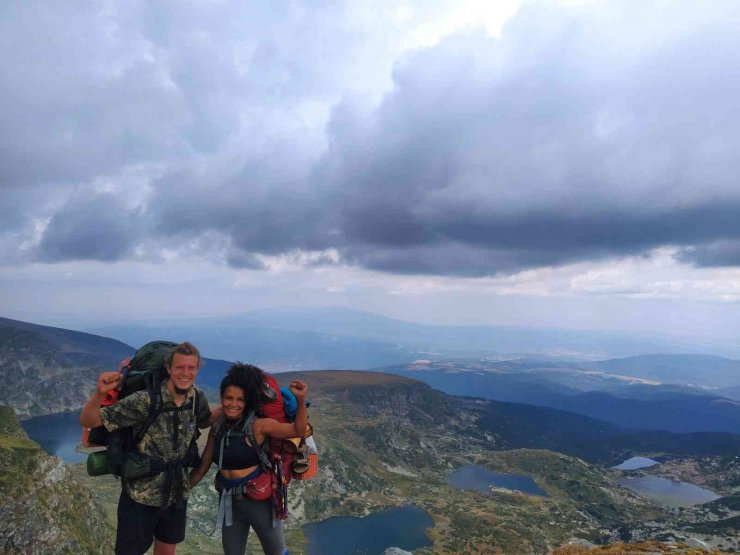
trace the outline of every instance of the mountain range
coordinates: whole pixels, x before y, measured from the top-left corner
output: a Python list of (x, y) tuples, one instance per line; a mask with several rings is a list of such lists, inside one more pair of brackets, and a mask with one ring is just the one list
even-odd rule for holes
[[(331, 371), (279, 375), (281, 383), (298, 374), (310, 384), (311, 411), (322, 469), (317, 480), (291, 485), (291, 505), (296, 518), (288, 529), (291, 552), (302, 553), (306, 543), (299, 525), (337, 515), (357, 516), (412, 502), (430, 514), (435, 524), (430, 533), (437, 552), (465, 552), (543, 553), (575, 536), (598, 542), (644, 537), (651, 525), (684, 540), (690, 527), (702, 522), (701, 537), (729, 543), (723, 531), (734, 522), (736, 499), (676, 513), (663, 509), (619, 486), (620, 473), (608, 467), (635, 454), (667, 460), (702, 460), (701, 472), (722, 484), (724, 495), (738, 485), (731, 462), (740, 456), (740, 435), (704, 431), (687, 434), (650, 429), (628, 430), (614, 423), (577, 413), (579, 395), (600, 394), (616, 400), (653, 403), (711, 397), (701, 390), (685, 386), (654, 385), (651, 379), (609, 373), (595, 366), (529, 358), (499, 360), (425, 361), (385, 368), (385, 372)], [(127, 344), (87, 334), (4, 320), (0, 322), (0, 381), (15, 385), (2, 401), (23, 414), (80, 409), (99, 372), (134, 350)], [(470, 462), (494, 471), (531, 476), (548, 496), (536, 498), (509, 491), (478, 494), (452, 488), (447, 482), (448, 473)], [(192, 547), (182, 553), (220, 552), (212, 523), (217, 503), (213, 489), (198, 487), (190, 505)], [(116, 481), (88, 477), (74, 469), (74, 479), (96, 492), (111, 517), (115, 514)], [(219, 382), (228, 361), (208, 358), (198, 377), (199, 384), (211, 390)], [(505, 390), (531, 396), (517, 403), (486, 398), (483, 378), (501, 379), (490, 391)], [(460, 396), (452, 396), (423, 382), (433, 377), (461, 386)], [(532, 404), (548, 396), (572, 399), (568, 410)], [(14, 534), (24, 530), (24, 520), (13, 516), (5, 527)], [(5, 466), (4, 476), (15, 476), (17, 471)], [(29, 492), (22, 491), (19, 502), (26, 503)], [(420, 374), (416, 376), (391, 375), (407, 371)]]
[(99, 327), (85, 331), (118, 339), (132, 345), (142, 344), (163, 334), (193, 341), (212, 357), (229, 360), (244, 358), (273, 370), (341, 368), (364, 369), (410, 362), (419, 358), (439, 359), (480, 357), (509, 358), (513, 355), (532, 354), (538, 359), (588, 361), (654, 353), (671, 353), (686, 354), (702, 352), (725, 356), (740, 356), (740, 348), (687, 338), (678, 340), (645, 334), (558, 329), (533, 329), (488, 325), (463, 326), (421, 324), (385, 317), (365, 311), (326, 307), (259, 310), (239, 315), (208, 318), (173, 320), (156, 322), (152, 319), (135, 324)]
[[(382, 371), (417, 379), (449, 394), (480, 397), (505, 402), (523, 403), (568, 411), (604, 421), (626, 430), (658, 430), (676, 433), (711, 432), (737, 433), (740, 428), (740, 402), (721, 395), (719, 391), (679, 385), (665, 385), (639, 377), (608, 374), (599, 368), (611, 369), (623, 361), (608, 361), (581, 366), (569, 364), (557, 366), (548, 361), (457, 361), (417, 361), (411, 364), (383, 368)], [(636, 362), (634, 367), (620, 365), (619, 370), (637, 374), (645, 358), (663, 360), (663, 357), (634, 357), (628, 362)], [(672, 361), (682, 361), (682, 356), (665, 357)], [(723, 363), (736, 363), (725, 359), (719, 359)], [(698, 357), (686, 357), (693, 361)]]
[[(579, 413), (629, 430), (659, 430), (677, 433), (706, 432), (735, 432), (740, 427), (740, 402), (733, 399), (733, 386), (740, 386), (740, 361), (715, 356), (714, 355), (640, 355), (626, 358), (584, 362), (534, 358), (530, 356), (448, 360), (419, 359), (381, 368), (382, 372), (395, 373), (423, 381), (449, 394), (481, 397), (505, 402), (524, 403)], [(123, 342), (91, 334), (0, 318), (0, 378), (9, 386), (0, 393), (0, 401), (14, 406), (20, 414), (36, 415), (78, 408), (88, 396), (100, 371), (114, 368), (119, 360), (133, 353), (135, 349)], [(316, 349), (316, 361), (330, 359), (338, 364), (349, 357), (357, 361), (376, 361), (400, 356), (385, 352), (371, 354), (370, 344), (340, 337), (330, 340), (319, 332), (279, 331), (294, 338), (281, 347), (280, 340), (266, 341), (263, 352), (282, 350), (289, 359), (298, 355), (301, 336), (322, 339), (301, 349)], [(197, 382), (208, 390), (215, 391), (230, 361), (206, 357)], [(135, 346), (154, 339), (173, 339), (177, 334), (158, 329), (140, 337)], [(366, 328), (378, 336), (385, 332), (385, 319), (370, 319)], [(403, 352), (406, 359), (419, 354), (396, 345), (397, 353)], [(262, 336), (255, 332), (244, 345), (258, 344)], [(310, 324), (297, 318), (291, 323), (295, 328)], [(260, 362), (247, 356), (234, 356), (250, 362)], [(198, 333), (194, 327), (185, 337), (190, 338)], [(348, 329), (358, 328), (351, 320), (346, 322)], [(203, 326), (207, 334), (215, 333), (211, 327)], [(273, 319), (272, 324), (289, 325)]]

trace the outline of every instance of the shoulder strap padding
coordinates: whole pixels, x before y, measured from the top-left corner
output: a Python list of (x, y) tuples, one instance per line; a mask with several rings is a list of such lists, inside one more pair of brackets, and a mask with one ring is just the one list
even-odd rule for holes
[(223, 415), (221, 415), (214, 424), (213, 423), (212, 429), (214, 436), (214, 438), (217, 438), (220, 433), (223, 426), (225, 420)]
[(163, 402), (161, 392), (161, 382), (153, 377), (153, 375), (149, 375), (147, 378), (147, 389), (150, 401), (149, 410), (147, 417), (139, 431), (136, 435), (136, 440), (135, 444), (138, 445), (153, 422), (163, 411)]
[(203, 391), (194, 386), (193, 385), (194, 393), (194, 403), (193, 407), (196, 420), (197, 421), (209, 408), (208, 400), (206, 396)]
[(243, 430), (250, 443), (255, 449), (262, 464), (263, 469), (267, 470), (271, 469), (271, 464), (265, 448), (270, 443), (266, 440), (262, 445), (258, 445), (254, 436), (253, 429), (254, 422), (257, 418), (255, 412), (250, 412), (243, 427)]

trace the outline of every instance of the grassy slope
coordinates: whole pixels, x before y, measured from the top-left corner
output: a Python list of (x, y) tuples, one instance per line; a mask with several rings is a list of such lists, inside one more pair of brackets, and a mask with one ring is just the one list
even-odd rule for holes
[[(112, 540), (111, 529), (98, 513), (99, 507), (92, 492), (85, 488), (69, 476), (59, 462), (45, 453), (38, 444), (27, 438), (11, 409), (0, 405), (0, 496), (3, 500), (0, 511), (3, 515), (2, 527), (4, 534), (13, 535), (0, 550), (9, 553), (35, 552), (62, 553), (102, 553)], [(43, 531), (44, 537), (39, 537)]]

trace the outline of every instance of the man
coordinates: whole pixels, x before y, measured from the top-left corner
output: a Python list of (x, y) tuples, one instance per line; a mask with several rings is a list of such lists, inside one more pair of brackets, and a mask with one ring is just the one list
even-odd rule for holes
[[(217, 415), (212, 415), (204, 395), (199, 393), (197, 403), (193, 385), (200, 365), (200, 352), (187, 341), (175, 347), (165, 361), (168, 377), (161, 385), (162, 404), (163, 410), (147, 429), (137, 447), (139, 453), (165, 462), (165, 471), (135, 479), (122, 479), (122, 490), (118, 506), (118, 520), (115, 555), (142, 555), (154, 542), (154, 555), (174, 555), (177, 543), (183, 542), (185, 535), (186, 511), (189, 486), (185, 467), (182, 462), (196, 432), (196, 425), (201, 428), (208, 427)], [(136, 392), (109, 406), (101, 407), (101, 402), (107, 393), (117, 387), (121, 377), (120, 372), (104, 372), (99, 377), (95, 393), (84, 407), (80, 417), (80, 425), (91, 428), (102, 425), (111, 432), (120, 428), (132, 427), (135, 433), (149, 416), (150, 396), (146, 390)]]

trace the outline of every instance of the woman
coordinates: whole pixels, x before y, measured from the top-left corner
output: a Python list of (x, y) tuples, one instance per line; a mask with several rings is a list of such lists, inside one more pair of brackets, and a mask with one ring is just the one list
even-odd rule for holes
[[(307, 426), (307, 415), (305, 403), (307, 385), (298, 379), (290, 382), (290, 390), (295, 396), (298, 403), (295, 421), (291, 423), (282, 423), (270, 418), (255, 418), (249, 415), (258, 413), (261, 406), (266, 385), (263, 373), (258, 367), (237, 362), (228, 371), (220, 386), (220, 391), (224, 421), (212, 427), (203, 453), (201, 466), (190, 473), (190, 482), (192, 487), (201, 480), (214, 460), (220, 466), (215, 483), (221, 492), (221, 502), (219, 508), (219, 526), (223, 518), (227, 522), (222, 531), (222, 544), (225, 555), (244, 555), (250, 527), (255, 529), (266, 555), (283, 555), (286, 551), (283, 532), (282, 521), (273, 519), (272, 498), (258, 501), (246, 496), (247, 482), (262, 472), (258, 450), (268, 437), (282, 439), (301, 437), (305, 434)], [(242, 431), (252, 419), (252, 432), (256, 445), (251, 445), (248, 436)]]

